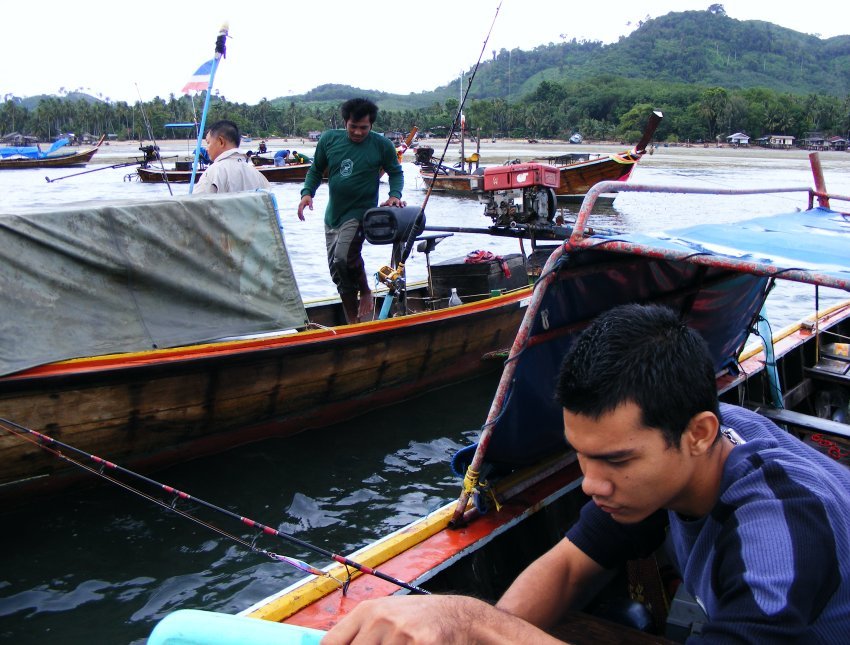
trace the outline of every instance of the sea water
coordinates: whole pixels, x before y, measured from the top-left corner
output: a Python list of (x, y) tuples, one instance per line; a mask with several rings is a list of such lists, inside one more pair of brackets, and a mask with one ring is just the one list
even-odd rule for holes
[[(302, 573), (260, 555), (209, 528), (197, 525), (123, 490), (102, 486), (31, 505), (25, 510), (0, 516), (0, 643), (143, 643), (158, 620), (176, 609), (193, 608), (235, 613), (302, 577)], [(495, 373), (462, 384), (434, 391), (404, 404), (367, 412), (356, 420), (282, 440), (268, 440), (155, 473), (154, 479), (337, 553), (346, 554), (457, 497), (461, 483), (447, 465), (455, 450), (474, 441), (499, 379)], [(745, 151), (659, 149), (633, 172), (632, 182), (724, 188), (807, 186), (814, 184), (805, 154), (790, 152), (767, 157)], [(710, 221), (728, 222), (806, 207), (804, 194), (710, 198), (700, 195), (650, 196), (624, 193), (603, 214), (601, 226), (626, 230), (655, 231)], [(47, 183), (44, 178), (73, 174), (77, 169), (0, 171), (1, 212), (79, 201), (168, 197), (167, 186), (123, 180), (134, 168), (115, 168)], [(297, 221), (300, 184), (272, 185), (280, 208), (286, 242), (304, 299), (334, 295), (325, 262), (322, 215), (327, 189), (321, 187), (306, 222)], [(475, 200), (433, 194), (426, 209), (429, 225), (485, 227), (490, 223)], [(776, 329), (814, 311), (815, 289), (798, 285), (775, 290), (767, 305)], [(518, 240), (456, 235), (441, 242), (429, 258), (432, 263), (458, 257), (478, 248), (502, 254), (519, 252)], [(850, 195), (850, 154), (832, 154), (822, 157), (827, 186), (833, 193)], [(310, 552), (264, 536), (256, 546), (322, 566), (329, 564)], [(252, 536), (226, 517), (211, 515), (198, 506), (184, 506), (220, 529), (250, 542)], [(420, 204), (425, 195), (415, 166), (405, 162), (407, 203)], [(389, 248), (365, 246), (364, 256), (370, 272), (389, 262)], [(408, 262), (410, 280), (425, 278), (425, 257), (415, 252)], [(847, 295), (820, 289), (817, 297), (822, 307)], [(170, 186), (176, 195), (189, 192), (186, 184)], [(835, 202), (834, 208), (850, 210), (845, 202)]]

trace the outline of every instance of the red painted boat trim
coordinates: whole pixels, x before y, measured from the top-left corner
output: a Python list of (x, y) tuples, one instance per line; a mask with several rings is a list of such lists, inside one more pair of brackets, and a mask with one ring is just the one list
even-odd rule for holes
[[(464, 528), (443, 530), (379, 566), (380, 571), (409, 583), (418, 584), (426, 574), (438, 571), (455, 557), (468, 551), (508, 529), (524, 516), (534, 512), (545, 505), (554, 496), (559, 497), (576, 487), (580, 480), (580, 470), (576, 461), (565, 468), (522, 492), (521, 501), (507, 501), (500, 511), (481, 516)], [(399, 589), (395, 586), (372, 576), (360, 576), (352, 580), (345, 597), (339, 589), (281, 622), (325, 630), (329, 629), (363, 600), (391, 595)]]
[(116, 354), (67, 360), (35, 367), (0, 378), (0, 385), (7, 381), (20, 381), (53, 376), (64, 376), (149, 365), (164, 365), (189, 360), (216, 358), (273, 349), (303, 345), (307, 346), (320, 342), (332, 342), (339, 339), (355, 338), (397, 329), (407, 328), (500, 308), (530, 297), (531, 286), (504, 295), (437, 311), (419, 313), (382, 320), (300, 332), (268, 338), (226, 341), (175, 348), (123, 354)]

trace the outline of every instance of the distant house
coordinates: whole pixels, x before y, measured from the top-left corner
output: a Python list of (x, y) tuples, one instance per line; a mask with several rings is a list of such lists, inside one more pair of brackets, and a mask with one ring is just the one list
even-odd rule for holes
[(741, 132), (736, 133), (726, 137), (727, 143), (731, 145), (740, 146), (749, 146), (750, 136)]
[(764, 137), (760, 137), (757, 141), (760, 146), (772, 148), (789, 149), (794, 146), (795, 137), (790, 135), (769, 135)]
[(310, 141), (318, 141), (322, 133), (321, 131), (309, 131), (308, 133), (308, 137)]
[(846, 151), (848, 147), (848, 139), (838, 136), (834, 136), (827, 139), (828, 148), (829, 150), (842, 151)]
[(824, 136), (818, 132), (809, 132), (805, 138), (800, 141), (800, 147), (805, 149), (818, 151), (822, 150), (826, 150), (827, 146)]

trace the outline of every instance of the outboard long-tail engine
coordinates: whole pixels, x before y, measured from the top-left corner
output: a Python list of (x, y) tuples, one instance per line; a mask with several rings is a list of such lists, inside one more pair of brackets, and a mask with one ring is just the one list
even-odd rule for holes
[(557, 205), (557, 199), (554, 189), (560, 182), (560, 172), (557, 167), (539, 163), (525, 163), (485, 168), (483, 178), (483, 192), (478, 199), (485, 204), (484, 214), (490, 217), (497, 226), (511, 227), (517, 224), (526, 224), (551, 222), (555, 216)]

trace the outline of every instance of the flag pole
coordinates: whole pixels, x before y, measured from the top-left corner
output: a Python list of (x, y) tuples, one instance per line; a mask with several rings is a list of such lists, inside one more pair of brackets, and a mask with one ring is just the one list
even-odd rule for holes
[(189, 189), (189, 194), (192, 194), (195, 182), (201, 147), (201, 143), (205, 132), (205, 124), (209, 106), (212, 89), (216, 72), (220, 59), (226, 56), (226, 40), (228, 33), (228, 26), (226, 22), (221, 28), (217, 37), (215, 47), (215, 53), (211, 69), (200, 125), (198, 132), (196, 146), (191, 175)]

